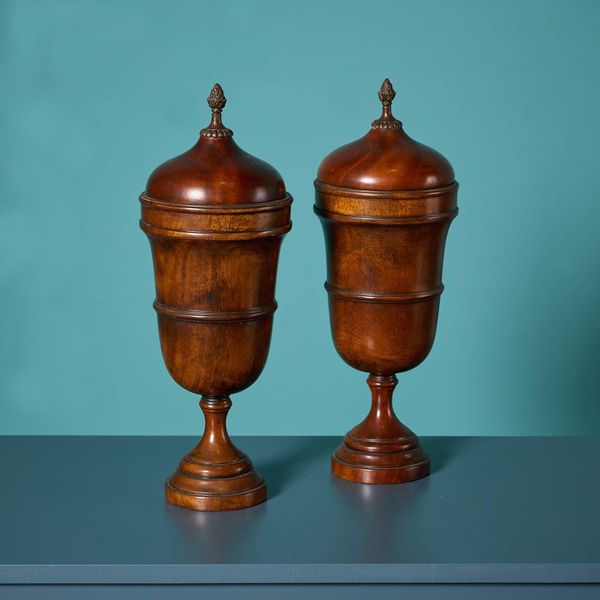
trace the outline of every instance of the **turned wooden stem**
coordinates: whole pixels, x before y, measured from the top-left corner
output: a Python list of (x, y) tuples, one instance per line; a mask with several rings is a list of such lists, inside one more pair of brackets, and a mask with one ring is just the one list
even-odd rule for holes
[(226, 423), (227, 414), (232, 404), (229, 396), (203, 396), (199, 403), (205, 418), (204, 432), (198, 444), (180, 461), (178, 469), (166, 482), (165, 491), (167, 501), (178, 506), (200, 510), (232, 510), (249, 507), (266, 500), (266, 487), (262, 477), (256, 473), (249, 458), (233, 444), (227, 432)]
[(391, 422), (400, 423), (393, 409), (393, 393), (398, 381), (395, 375), (388, 376), (374, 375), (372, 374), (366, 379), (371, 391), (372, 403), (370, 411), (366, 418), (367, 423), (373, 427), (379, 429), (384, 422), (388, 427)]
[(398, 381), (395, 375), (370, 374), (366, 381), (371, 389), (372, 401), (370, 410), (366, 418), (346, 435), (342, 444), (332, 456), (332, 469), (334, 474), (344, 479), (364, 483), (399, 483), (421, 478), (429, 474), (429, 459), (420, 446), (418, 439), (410, 429), (403, 425), (394, 412), (392, 397)]
[(226, 396), (204, 396), (200, 401), (200, 406), (203, 412), (205, 420), (205, 427), (202, 437), (192, 453), (204, 461), (217, 462), (226, 462), (238, 459), (243, 456), (242, 452), (235, 447), (228, 434), (226, 425), (227, 415), (232, 405), (230, 398)]
[(411, 433), (408, 429), (402, 424), (394, 412), (392, 395), (398, 382), (396, 375), (380, 375), (372, 374), (366, 379), (371, 391), (372, 401), (370, 410), (366, 418), (352, 432), (356, 437), (367, 439), (399, 438)]

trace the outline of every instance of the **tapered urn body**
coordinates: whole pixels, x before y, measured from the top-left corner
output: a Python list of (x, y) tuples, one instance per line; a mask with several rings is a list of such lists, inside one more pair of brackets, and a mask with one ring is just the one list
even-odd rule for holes
[(392, 116), (391, 107), (395, 92), (387, 79), (378, 93), (384, 109), (382, 116), (371, 124), (371, 129), (364, 137), (331, 153), (321, 163), (315, 183), (316, 193), (315, 211), (321, 220), (325, 235), (327, 262), (327, 283), (332, 335), (337, 352), (352, 367), (370, 374), (367, 381), (372, 391), (372, 407), (366, 419), (349, 433), (332, 458), (333, 473), (345, 479), (366, 483), (399, 483), (429, 475), (429, 460), (415, 435), (397, 419), (392, 406), (392, 393), (397, 382), (396, 373), (412, 369), (426, 358), (434, 342), (442, 284), (442, 270), (445, 242), (450, 223), (457, 213), (456, 194), (458, 188), (452, 167), (442, 155), (410, 138), (403, 130), (402, 123)]
[(157, 313), (161, 348), (167, 369), (175, 381), (188, 390), (202, 396), (200, 404), (205, 416), (205, 432), (198, 445), (182, 459), (176, 472), (165, 483), (166, 500), (176, 505), (197, 510), (229, 510), (249, 507), (266, 499), (266, 486), (246, 455), (233, 445), (227, 433), (225, 421), (231, 402), (229, 396), (250, 386), (260, 375), (267, 359), (275, 308), (275, 288), (278, 259), (282, 238), (290, 228), (290, 197), (278, 172), (267, 164), (241, 150), (233, 140), (232, 131), (223, 126), (220, 115), (226, 101), (221, 88), (216, 84), (208, 100), (213, 113), (210, 125), (201, 131), (199, 141), (187, 152), (159, 166), (151, 175), (140, 199), (142, 207), (141, 226), (149, 238), (152, 251), (156, 289), (155, 309)]

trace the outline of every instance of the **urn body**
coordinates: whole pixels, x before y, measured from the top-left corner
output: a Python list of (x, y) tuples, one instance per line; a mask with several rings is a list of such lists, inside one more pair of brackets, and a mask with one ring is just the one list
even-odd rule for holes
[(206, 396), (228, 395), (239, 392), (251, 385), (259, 376), (267, 359), (274, 313), (276, 308), (275, 289), (278, 258), (282, 237), (290, 228), (290, 199), (246, 206), (218, 207), (207, 206), (187, 207), (173, 218), (173, 206), (163, 206), (142, 195), (142, 226), (150, 238), (154, 267), (156, 290), (155, 308), (157, 313), (162, 354), (169, 373), (182, 386), (192, 392)]
[(226, 415), (231, 406), (230, 395), (244, 390), (258, 378), (267, 360), (276, 305), (275, 288), (281, 238), (291, 229), (290, 212), (291, 199), (278, 172), (268, 164), (245, 152), (234, 142), (231, 131), (222, 125), (221, 112), (227, 102), (218, 83), (207, 100), (213, 113), (210, 125), (201, 131), (199, 141), (187, 152), (160, 165), (151, 175), (140, 199), (142, 210), (141, 226), (149, 238), (152, 252), (156, 293), (154, 305), (157, 314), (161, 349), (165, 364), (172, 378), (186, 389), (201, 396), (200, 405), (206, 418), (202, 439), (180, 462), (176, 471), (165, 483), (165, 498), (174, 505), (197, 510), (231, 510), (249, 507), (266, 500), (266, 485), (247, 456), (232, 443), (226, 430)]
[(332, 469), (335, 475), (352, 481), (366, 483), (401, 483), (429, 475), (429, 459), (419, 444), (418, 437), (398, 420), (392, 407), (392, 394), (397, 382), (396, 374), (414, 368), (426, 358), (434, 342), (441, 294), (443, 290), (442, 273), (445, 243), (450, 223), (457, 213), (457, 185), (451, 165), (440, 153), (411, 139), (390, 111), (395, 92), (387, 79), (378, 94), (383, 106), (382, 116), (373, 122), (370, 130), (365, 136), (331, 153), (321, 163), (316, 181), (315, 211), (323, 225), (327, 262), (327, 280), (325, 285), (328, 295), (331, 331), (335, 347), (343, 360), (356, 369), (369, 373), (368, 381), (372, 397), (371, 409), (364, 421), (350, 431), (332, 458)]
[(442, 271), (445, 241), (450, 223), (456, 212), (456, 184), (424, 191), (409, 191), (375, 192), (329, 186), (317, 181), (315, 209), (322, 222), (325, 236), (327, 261), (327, 281), (325, 286), (328, 293), (331, 329), (335, 347), (342, 358), (354, 368), (368, 373), (390, 375), (412, 369), (425, 359), (433, 344), (436, 330), (440, 296), (443, 290)]

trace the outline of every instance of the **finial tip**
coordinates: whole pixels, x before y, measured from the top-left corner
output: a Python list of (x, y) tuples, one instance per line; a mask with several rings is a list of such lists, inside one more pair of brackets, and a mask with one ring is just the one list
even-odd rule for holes
[(387, 77), (383, 82), (379, 91), (378, 96), (380, 100), (384, 106), (390, 106), (396, 94), (390, 81)]
[(219, 83), (215, 83), (207, 99), (208, 104), (212, 111), (222, 111), (225, 106), (227, 101), (224, 94), (223, 90)]
[(383, 82), (379, 91), (378, 96), (382, 104), (382, 114), (380, 118), (372, 122), (371, 128), (373, 129), (400, 130), (403, 124), (393, 116), (391, 106), (396, 94), (390, 81), (387, 77)]
[(226, 104), (227, 100), (225, 96), (222, 88), (219, 83), (215, 83), (207, 99), (208, 104), (212, 111), (211, 120), (209, 126), (201, 130), (200, 135), (206, 138), (227, 138), (232, 136), (233, 132), (224, 126), (221, 119), (221, 113)]

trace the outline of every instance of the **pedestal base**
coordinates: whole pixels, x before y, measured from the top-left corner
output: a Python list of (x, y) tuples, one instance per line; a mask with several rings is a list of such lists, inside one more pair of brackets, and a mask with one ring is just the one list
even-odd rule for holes
[(267, 496), (266, 484), (260, 475), (255, 471), (249, 458), (233, 445), (227, 433), (225, 425), (226, 416), (231, 404), (230, 398), (203, 398), (200, 403), (205, 416), (206, 423), (204, 435), (196, 447), (182, 459), (177, 470), (165, 483), (165, 497), (168, 502), (179, 507), (201, 511), (217, 511), (236, 510), (250, 507), (265, 501)]
[(370, 375), (367, 380), (372, 392), (372, 407), (366, 419), (346, 435), (342, 444), (334, 453), (331, 460), (331, 466), (333, 474), (343, 479), (359, 483), (376, 484), (390, 484), (403, 483), (426, 477), (430, 472), (430, 460), (421, 447), (417, 436), (398, 420), (393, 410), (392, 401), (392, 394), (397, 382), (396, 376)]
[[(202, 511), (217, 511), (236, 510), (250, 507), (265, 501), (267, 496), (266, 483), (254, 470), (249, 460), (245, 459), (244, 470), (242, 474), (230, 476), (222, 475), (213, 472), (212, 476), (199, 476), (189, 472), (198, 468), (204, 471), (223, 471), (226, 465), (198, 465), (191, 462), (188, 456), (181, 461), (178, 471), (165, 482), (165, 498), (170, 503), (185, 508)], [(233, 470), (237, 470), (234, 463), (226, 466)]]
[[(407, 447), (405, 451), (391, 451), (390, 443), (374, 440), (355, 440), (349, 432), (342, 444), (336, 451), (332, 457), (331, 464), (333, 474), (343, 479), (359, 483), (376, 484), (389, 484), (404, 483), (426, 477), (430, 472), (430, 460), (421, 447), (416, 436), (405, 440), (398, 440), (393, 446), (400, 445)], [(366, 445), (371, 447), (371, 451), (361, 451), (351, 447), (348, 443), (354, 445), (359, 441), (361, 446)]]

